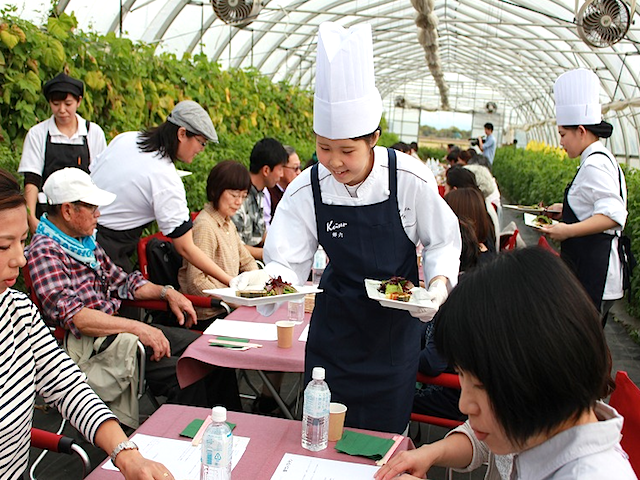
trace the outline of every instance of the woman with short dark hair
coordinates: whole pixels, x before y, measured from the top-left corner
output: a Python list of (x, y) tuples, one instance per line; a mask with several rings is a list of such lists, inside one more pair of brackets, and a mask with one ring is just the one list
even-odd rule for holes
[[(206, 204), (193, 222), (193, 242), (214, 262), (232, 278), (245, 271), (257, 270), (257, 264), (241, 240), (231, 218), (240, 207), (246, 197), (251, 184), (249, 171), (239, 163), (229, 159), (214, 166), (208, 177), (206, 186), (207, 198), (210, 203)], [(178, 278), (182, 292), (195, 295), (201, 295), (204, 289), (226, 288), (228, 284), (206, 274), (195, 266), (184, 260), (179, 272)], [(195, 308), (199, 321), (214, 318), (220, 313), (222, 309), (204, 308)]]
[[(487, 479), (512, 478), (563, 479), (636, 479), (635, 475), (619, 443), (623, 419), (615, 410), (599, 400), (611, 393), (610, 358), (598, 314), (580, 284), (562, 261), (550, 253), (538, 248), (528, 248), (505, 253), (489, 264), (464, 275), (439, 312), (435, 328), (435, 345), (459, 371), (461, 384), (460, 410), (470, 418), (466, 423), (450, 432), (445, 439), (399, 455), (393, 459), (374, 476), (378, 480), (388, 480), (404, 472), (410, 472), (401, 478), (422, 478), (432, 465), (446, 466), (470, 472), (488, 461)], [(544, 286), (544, 296), (534, 294)]]

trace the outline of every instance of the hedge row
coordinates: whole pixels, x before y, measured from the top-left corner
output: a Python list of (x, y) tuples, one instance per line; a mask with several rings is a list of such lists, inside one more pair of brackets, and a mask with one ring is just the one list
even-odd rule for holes
[[(560, 150), (551, 148), (517, 149), (510, 147), (504, 147), (497, 150), (493, 168), (493, 172), (498, 182), (502, 195), (512, 203), (523, 204), (535, 204), (542, 200), (546, 204), (562, 202), (564, 190), (575, 174), (579, 159), (570, 159)], [(640, 170), (634, 169), (629, 170), (624, 166), (628, 195), (628, 216), (625, 232), (631, 239), (633, 251), (636, 259), (640, 259)], [(640, 266), (634, 272), (632, 280), (632, 292), (629, 305), (629, 312), (636, 317), (640, 317)]]

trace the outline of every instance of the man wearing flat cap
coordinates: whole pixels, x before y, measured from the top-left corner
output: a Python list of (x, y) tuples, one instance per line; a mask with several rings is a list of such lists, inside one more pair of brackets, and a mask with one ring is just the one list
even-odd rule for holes
[(24, 175), (25, 195), (29, 212), (29, 226), (32, 233), (36, 230), (42, 210), (40, 204), (46, 204), (46, 197), (41, 192), (42, 185), (53, 172), (66, 167), (76, 167), (88, 172), (90, 164), (106, 147), (106, 141), (104, 133), (100, 126), (81, 117), (77, 112), (84, 93), (84, 86), (83, 82), (64, 73), (61, 73), (44, 84), (43, 93), (51, 108), (52, 117), (32, 127), (27, 134), (18, 171)]
[(192, 163), (197, 154), (203, 151), (207, 142), (218, 142), (217, 135), (209, 115), (204, 108), (194, 101), (187, 100), (177, 103), (163, 124), (142, 132), (126, 132), (116, 136), (91, 167), (91, 177), (97, 186), (116, 194), (116, 200), (111, 204), (102, 208), (98, 224), (98, 241), (113, 261), (127, 272), (132, 271), (131, 257), (145, 227), (155, 220), (162, 233), (171, 238), (178, 253), (187, 261), (202, 271), (226, 284), (229, 280), (228, 276), (218, 265), (193, 243), (192, 226), (184, 186), (175, 166), (176, 162)]

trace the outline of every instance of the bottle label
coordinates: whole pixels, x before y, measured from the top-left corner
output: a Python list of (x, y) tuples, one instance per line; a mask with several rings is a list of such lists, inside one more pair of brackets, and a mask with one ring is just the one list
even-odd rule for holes
[(326, 391), (314, 392), (311, 394), (305, 394), (304, 403), (304, 413), (309, 416), (317, 418), (324, 417), (329, 415), (330, 397), (330, 391), (327, 389)]
[(317, 270), (323, 270), (326, 266), (326, 256), (323, 250), (319, 250), (314, 254), (313, 268)]

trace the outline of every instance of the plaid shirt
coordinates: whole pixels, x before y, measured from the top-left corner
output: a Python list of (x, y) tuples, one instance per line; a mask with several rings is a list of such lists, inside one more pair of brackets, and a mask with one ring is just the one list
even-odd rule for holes
[(120, 307), (121, 299), (134, 299), (134, 292), (147, 282), (138, 271), (128, 274), (112, 262), (103, 249), (98, 244), (94, 253), (100, 266), (95, 270), (67, 255), (59, 244), (45, 235), (36, 234), (26, 252), (27, 264), (35, 293), (41, 304), (43, 316), (49, 324), (59, 325), (70, 331), (75, 337), (80, 338), (81, 334), (73, 322), (73, 317), (84, 308), (98, 310), (110, 315), (116, 314)]
[(242, 242), (246, 245), (251, 246), (255, 246), (261, 243), (266, 226), (265, 228), (263, 205), (263, 192), (257, 190), (255, 186), (251, 185), (248, 194), (241, 207), (232, 218)]

